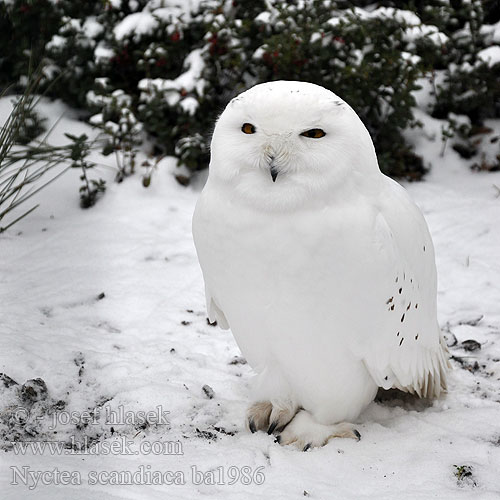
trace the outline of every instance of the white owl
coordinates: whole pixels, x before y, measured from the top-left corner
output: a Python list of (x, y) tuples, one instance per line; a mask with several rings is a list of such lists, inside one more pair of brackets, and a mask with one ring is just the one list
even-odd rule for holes
[(332, 437), (360, 437), (351, 423), (374, 398), (378, 388), (395, 388), (424, 397), (437, 397), (446, 388), (447, 352), (436, 318), (436, 272), (433, 246), (425, 219), (404, 188), (380, 172), (370, 134), (352, 108), (333, 93), (317, 85), (303, 82), (277, 81), (254, 86), (231, 101), (218, 119), (213, 135), (208, 179), (197, 204), (193, 219), (194, 239), (205, 282), (209, 317), (225, 329), (230, 327), (244, 356), (257, 373), (253, 401), (246, 416), (250, 431), (263, 430), (280, 435), (278, 441), (304, 449), (325, 444)]

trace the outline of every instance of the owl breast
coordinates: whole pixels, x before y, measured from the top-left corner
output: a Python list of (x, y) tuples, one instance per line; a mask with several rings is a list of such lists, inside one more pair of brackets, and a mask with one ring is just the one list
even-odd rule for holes
[(224, 313), (242, 353), (257, 373), (272, 368), (281, 370), (302, 406), (316, 409), (316, 419), (330, 421), (333, 415), (340, 420), (354, 418), (374, 397), (376, 385), (363, 364), (363, 350), (369, 348), (369, 339), (397, 320), (381, 297), (394, 295), (395, 262), (374, 234), (376, 211), (361, 199), (348, 206), (332, 206), (317, 210), (283, 213), (265, 213), (220, 203), (220, 198), (212, 200), (210, 190), (206, 189), (199, 201), (195, 215), (196, 231), (195, 240), (205, 281), (214, 301)]

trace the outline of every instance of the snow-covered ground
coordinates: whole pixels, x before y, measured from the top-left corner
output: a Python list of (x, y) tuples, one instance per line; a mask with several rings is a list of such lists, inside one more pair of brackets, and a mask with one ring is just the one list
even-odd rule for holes
[[(2, 499), (39, 499), (274, 498), (355, 499), (500, 498), (500, 173), (473, 173), (449, 146), (441, 159), (440, 123), (422, 114), (424, 129), (409, 131), (419, 153), (435, 166), (423, 182), (405, 185), (426, 215), (435, 243), (439, 276), (439, 321), (447, 336), (454, 365), (447, 396), (431, 404), (413, 400), (374, 401), (359, 420), (360, 442), (337, 438), (323, 448), (304, 453), (278, 445), (267, 433), (248, 434), (243, 424), (252, 372), (241, 356), (231, 334), (207, 323), (202, 279), (191, 236), (191, 216), (204, 179), (185, 189), (174, 180), (174, 159), (163, 160), (146, 190), (136, 176), (115, 185), (112, 170), (103, 168), (97, 173), (108, 180), (108, 191), (95, 207), (84, 211), (78, 207), (78, 172), (71, 171), (39, 195), (40, 209), (0, 236), (0, 371), (15, 381), (0, 378), (0, 437), (5, 452), (0, 453), (0, 490)], [(69, 448), (38, 454), (12, 447), (11, 441), (78, 442), (86, 440), (98, 454), (77, 454)], [(63, 132), (93, 133), (69, 111), (51, 134), (52, 143), (64, 142)], [(66, 109), (62, 104), (44, 101), (41, 111), (53, 121)], [(101, 484), (114, 481), (153, 482), (159, 470), (163, 484)], [(146, 426), (139, 412), (153, 411)], [(20, 390), (22, 384), (37, 377), (46, 382), (30, 383)], [(95, 158), (112, 166), (111, 158)], [(80, 485), (62, 485), (71, 479)], [(7, 106), (2, 102), (0, 110), (4, 116)]]

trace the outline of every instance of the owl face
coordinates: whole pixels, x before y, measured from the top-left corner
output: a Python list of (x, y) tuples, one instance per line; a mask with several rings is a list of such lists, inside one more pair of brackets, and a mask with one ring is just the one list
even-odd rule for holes
[(258, 85), (241, 94), (230, 102), (218, 120), (212, 140), (210, 170), (209, 177), (226, 183), (233, 189), (235, 194), (253, 205), (259, 205), (265, 208), (299, 206), (321, 191), (338, 189), (360, 165), (370, 164), (373, 171), (379, 171), (371, 139), (367, 131), (353, 110), (333, 93), (317, 85), (301, 82), (278, 81)]

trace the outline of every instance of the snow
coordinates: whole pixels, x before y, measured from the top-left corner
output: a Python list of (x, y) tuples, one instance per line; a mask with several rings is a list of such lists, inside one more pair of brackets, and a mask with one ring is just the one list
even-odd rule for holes
[(105, 129), (107, 129), (110, 133), (114, 135), (118, 133), (120, 130), (120, 126), (116, 123), (111, 121), (107, 121), (104, 125)]
[(404, 51), (401, 51), (401, 56), (404, 60), (408, 61), (413, 65), (418, 65), (421, 60), (421, 59), (418, 55), (412, 54), (408, 52)]
[[(405, 184), (427, 218), (435, 244), (439, 277), (439, 321), (451, 345), (455, 336), (458, 343), (450, 349), (455, 359), (447, 396), (429, 405), (422, 401), (400, 400), (372, 403), (357, 424), (362, 436), (361, 442), (338, 438), (322, 448), (303, 453), (281, 446), (265, 433), (249, 434), (242, 425), (253, 371), (244, 362), (230, 333), (207, 324), (203, 283), (191, 236), (191, 216), (203, 182), (204, 173), (187, 189), (173, 180), (177, 171), (173, 157), (161, 160), (153, 172), (151, 184), (146, 190), (139, 181), (139, 174), (114, 184), (114, 157), (91, 153), (98, 166), (91, 176), (108, 180), (108, 191), (94, 207), (83, 211), (78, 205), (79, 171), (71, 170), (32, 200), (41, 207), (0, 236), (0, 371), (21, 384), (38, 376), (47, 384), (48, 396), (32, 403), (29, 425), (16, 422), (13, 405), (24, 405), (15, 386), (6, 389), (0, 380), (0, 434), (8, 451), (1, 453), (0, 482), (3, 499), (128, 499), (259, 498), (372, 499), (466, 498), (497, 499), (500, 493), (498, 478), (500, 463), (499, 429), (500, 331), (500, 264), (497, 253), (500, 246), (500, 172), (474, 173), (468, 167), (475, 159), (464, 161), (449, 146), (442, 157), (441, 128), (444, 123), (416, 109), (416, 116), (425, 126), (405, 132), (417, 150), (434, 168), (422, 183)], [(130, 450), (140, 454), (15, 454), (9, 445), (18, 431), (20, 440), (60, 441), (87, 436), (99, 443), (119, 443), (121, 438), (131, 439)], [(49, 139), (54, 145), (67, 143), (64, 133), (96, 135), (96, 131), (78, 119), (79, 114), (58, 102), (43, 99), (40, 110), (51, 126), (61, 117)], [(150, 471), (181, 471), (185, 484), (93, 485), (86, 480), (95, 472), (128, 471), (140, 479), (141, 466)], [(11, 485), (14, 467), (21, 471), (24, 465), (32, 471), (73, 471), (81, 477), (81, 486)], [(59, 423), (54, 431), (45, 413), (59, 399), (77, 415), (97, 407), (100, 411), (89, 426)], [(157, 411), (169, 412), (167, 421), (142, 428), (132, 423), (111, 426), (105, 415), (128, 411)], [(181, 443), (183, 454), (148, 454), (143, 443)], [(196, 472), (224, 471), (226, 484), (198, 484)], [(477, 485), (457, 482), (455, 466), (470, 465)], [(461, 342), (474, 338), (482, 347), (470, 352), (461, 347)], [(2, 122), (11, 106), (8, 98), (0, 100)], [(243, 484), (243, 467), (250, 467), (251, 484)], [(420, 92), (419, 101), (425, 107), (429, 84)], [(487, 122), (499, 134), (499, 121)], [(228, 484), (237, 472), (242, 474), (234, 485)], [(137, 165), (148, 159), (139, 153)]]
[[(181, 7), (170, 7), (166, 8), (159, 8), (154, 10), (154, 15), (160, 19), (168, 23), (175, 22), (185, 13), (185, 9)], [(169, 28), (175, 29), (175, 26), (169, 26)]]
[(483, 24), (480, 28), (480, 33), (486, 36), (486, 38), (489, 42), (499, 44), (500, 42), (500, 21), (492, 25)]
[(113, 49), (110, 48), (100, 43), (95, 49), (94, 52), (95, 59), (97, 63), (101, 63), (109, 61), (115, 54), (113, 50)]
[(117, 89), (111, 93), (111, 96), (107, 95), (96, 94), (93, 90), (88, 91), (86, 95), (86, 99), (89, 105), (96, 106), (105, 106), (114, 103), (119, 107), (129, 106), (131, 102), (131, 97), (127, 94), (121, 89)]
[(102, 25), (93, 17), (88, 17), (83, 24), (82, 28), (87, 37), (93, 39), (100, 35), (104, 29)]
[[(142, 91), (141, 96), (141, 101), (147, 101), (152, 98), (154, 92), (159, 92), (163, 93), (166, 100), (171, 106), (176, 104), (180, 99), (179, 91), (184, 90), (191, 93), (195, 89), (201, 96), (203, 93), (204, 82), (200, 78), (205, 64), (202, 55), (202, 49), (195, 49), (185, 58), (186, 71), (173, 80), (160, 78), (152, 79), (143, 79), (139, 82), (138, 87)], [(186, 104), (190, 107), (194, 106), (191, 104)]]
[(188, 96), (180, 101), (180, 105), (182, 109), (186, 112), (191, 115), (194, 115), (199, 105), (199, 102), (194, 97)]
[(140, 39), (142, 35), (146, 35), (150, 33), (160, 26), (160, 21), (169, 24), (166, 30), (175, 30), (175, 23), (182, 21), (188, 21), (191, 17), (191, 13), (195, 11), (199, 6), (201, 0), (191, 0), (187, 1), (171, 0), (151, 0), (146, 3), (143, 10), (139, 12), (134, 12), (124, 17), (114, 28), (114, 32), (116, 40), (122, 40), (127, 37), (133, 35), (135, 40)]
[(403, 39), (407, 41), (411, 41), (413, 42), (423, 37), (426, 37), (436, 45), (441, 45), (447, 43), (448, 37), (444, 33), (440, 32), (436, 26), (423, 24), (418, 24), (420, 25), (406, 28), (405, 27)]
[(66, 45), (67, 41), (67, 39), (59, 35), (53, 35), (53, 36), (47, 45), (47, 49), (52, 50), (56, 49), (61, 49)]
[(311, 44), (315, 43), (315, 42), (320, 40), (323, 38), (323, 34), (319, 32), (315, 32), (311, 34), (310, 41)]
[(256, 16), (255, 21), (259, 23), (268, 24), (271, 20), (271, 13), (266, 11), (264, 11), (262, 12)]
[(102, 113), (99, 113), (94, 115), (89, 118), (89, 123), (91, 123), (93, 125), (101, 125), (103, 122), (103, 117)]
[(493, 30), (493, 35), (492, 39), (496, 44), (500, 43), (500, 21), (493, 25), (494, 29)]
[(262, 57), (266, 51), (263, 47), (258, 47), (252, 55), (252, 59), (253, 59), (257, 60), (262, 58)]
[[(42, 74), (50, 81), (54, 79), (56, 74), (60, 71), (60, 68), (54, 64), (47, 63), (42, 69)], [(20, 80), (20, 84), (24, 86), (25, 84), (26, 83), (21, 83), (21, 76)]]
[(417, 14), (407, 10), (398, 9), (391, 7), (379, 7), (371, 11), (366, 10), (355, 6), (354, 13), (362, 19), (371, 18), (383, 18), (393, 19), (401, 23), (409, 25), (420, 25), (421, 21)]
[(159, 23), (157, 17), (156, 19), (150, 11), (142, 11), (140, 12), (134, 13), (127, 16), (119, 23), (115, 26), (114, 31), (115, 38), (118, 40), (122, 40), (127, 37), (133, 35), (137, 39), (142, 35), (147, 34), (157, 28)]
[(177, 8), (181, 9), (186, 14), (195, 11), (199, 6), (202, 0), (149, 0), (148, 4), (148, 8), (153, 9), (165, 8), (169, 9), (173, 9)]
[(479, 60), (481, 60), (487, 63), (489, 67), (493, 67), (495, 65), (500, 63), (500, 46), (492, 46), (478, 52), (477, 56)]
[(403, 25), (403, 39), (408, 42), (413, 42), (425, 36), (436, 45), (441, 45), (447, 42), (448, 38), (444, 33), (440, 32), (436, 26), (423, 24), (419, 17), (413, 12), (406, 10), (398, 9), (391, 7), (381, 7), (371, 10), (354, 7), (351, 11), (330, 19), (326, 22), (334, 29), (343, 21), (349, 23), (350, 16), (354, 15), (359, 18), (364, 20), (369, 19), (389, 19), (394, 20)]
[(327, 21), (327, 24), (331, 26), (333, 28), (337, 27), (341, 22), (343, 19), (343, 17), (341, 16), (336, 16), (338, 17), (333, 17)]

